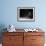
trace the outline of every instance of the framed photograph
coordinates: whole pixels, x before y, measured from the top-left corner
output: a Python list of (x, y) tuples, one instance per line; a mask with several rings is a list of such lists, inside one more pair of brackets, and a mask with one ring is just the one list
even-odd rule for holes
[(27, 21), (32, 22), (33, 21), (34, 23), (35, 19), (35, 8), (33, 7), (18, 7), (17, 10), (17, 19), (18, 21), (29, 22)]

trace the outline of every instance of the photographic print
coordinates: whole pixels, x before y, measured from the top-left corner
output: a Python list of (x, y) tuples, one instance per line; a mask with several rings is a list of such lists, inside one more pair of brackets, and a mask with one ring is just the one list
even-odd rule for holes
[(17, 10), (17, 20), (20, 21), (31, 21), (29, 22), (34, 21), (35, 21), (35, 8), (33, 7), (18, 7)]

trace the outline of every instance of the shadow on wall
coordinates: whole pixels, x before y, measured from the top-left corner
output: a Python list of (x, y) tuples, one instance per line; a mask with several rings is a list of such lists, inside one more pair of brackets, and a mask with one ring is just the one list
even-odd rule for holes
[[(6, 28), (4, 24), (0, 24), (0, 43), (2, 43), (2, 40), (3, 32), (6, 32)], [(4, 31), (4, 29), (5, 29), (5, 30)]]

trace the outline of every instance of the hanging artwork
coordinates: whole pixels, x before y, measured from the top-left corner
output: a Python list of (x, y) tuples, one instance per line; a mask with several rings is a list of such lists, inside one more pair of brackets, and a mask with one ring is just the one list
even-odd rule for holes
[(26, 22), (30, 21), (29, 22), (35, 21), (35, 8), (33, 7), (18, 7), (17, 10), (17, 20), (19, 21)]

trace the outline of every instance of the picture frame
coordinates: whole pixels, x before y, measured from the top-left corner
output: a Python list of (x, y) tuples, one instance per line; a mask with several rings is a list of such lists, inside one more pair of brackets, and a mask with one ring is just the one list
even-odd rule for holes
[(18, 7), (17, 10), (17, 21), (24, 22), (34, 22), (35, 20), (35, 7)]

